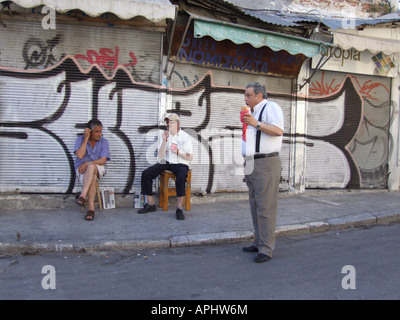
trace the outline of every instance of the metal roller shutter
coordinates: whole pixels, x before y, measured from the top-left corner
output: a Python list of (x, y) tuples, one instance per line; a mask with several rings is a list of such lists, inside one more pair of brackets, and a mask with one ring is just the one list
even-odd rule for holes
[(388, 156), (392, 147), (389, 132), (389, 125), (391, 120), (390, 87), (391, 89), (390, 78), (324, 71), (316, 73), (310, 84), (310, 96), (307, 115), (307, 144), (306, 167), (306, 188), (386, 188), (388, 173)]
[[(277, 102), (282, 108), (285, 119), (285, 132), (289, 135), (291, 119), (291, 89), (293, 79), (268, 77), (229, 71), (213, 70), (188, 64), (177, 63), (172, 78), (172, 111), (176, 112), (181, 114), (182, 127), (188, 129), (192, 133), (195, 150), (194, 160), (192, 164), (192, 190), (198, 192), (225, 192), (246, 191), (247, 187), (243, 181), (243, 159), (241, 152), (242, 127), (239, 116), (240, 109), (244, 105), (244, 88), (249, 83), (255, 81), (265, 84), (271, 100)], [(285, 137), (281, 154), (282, 168), (283, 188), (287, 188), (289, 177), (289, 151), (290, 145)]]
[(104, 179), (104, 185), (114, 187), (115, 191), (127, 193), (139, 186), (141, 169), (148, 166), (149, 143), (150, 138), (140, 128), (156, 126), (158, 121), (160, 70), (162, 43), (162, 33), (111, 27), (99, 27), (63, 24), (58, 23), (56, 29), (43, 30), (40, 21), (4, 21), (7, 26), (0, 31), (2, 47), (0, 57), (0, 192), (70, 193), (77, 190), (73, 168), (74, 158), (73, 149), (75, 140), (82, 132), (86, 122), (95, 116), (103, 122), (103, 134), (110, 142), (112, 160), (108, 164), (108, 173)]

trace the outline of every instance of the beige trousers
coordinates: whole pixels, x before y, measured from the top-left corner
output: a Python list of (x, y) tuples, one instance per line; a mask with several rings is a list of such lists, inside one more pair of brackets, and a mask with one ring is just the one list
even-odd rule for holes
[(252, 246), (257, 247), (260, 253), (263, 253), (271, 257), (275, 246), (275, 232), (277, 216), (279, 185), (281, 174), (281, 161), (279, 156), (275, 156), (253, 160), (255, 165), (252, 171), (244, 177), (249, 190), (249, 198), (251, 213), (254, 228), (255, 238)]

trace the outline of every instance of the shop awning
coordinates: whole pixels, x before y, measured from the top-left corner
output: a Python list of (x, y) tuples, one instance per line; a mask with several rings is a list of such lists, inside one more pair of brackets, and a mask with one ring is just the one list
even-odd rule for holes
[(361, 52), (361, 51), (368, 50), (373, 53), (377, 53), (382, 52), (387, 55), (390, 55), (394, 53), (400, 53), (400, 41), (373, 37), (361, 36), (357, 35), (334, 32), (334, 44), (345, 50), (353, 48)]
[(30, 8), (45, 5), (52, 7), (58, 12), (67, 12), (71, 10), (78, 9), (84, 12), (89, 16), (96, 17), (104, 13), (110, 12), (122, 19), (130, 19), (137, 16), (142, 16), (153, 22), (158, 22), (167, 18), (174, 19), (175, 15), (175, 6), (171, 4), (168, 0), (88, 0), (14, 0), (12, 1), (21, 7)]
[(266, 46), (275, 51), (285, 50), (292, 55), (295, 55), (300, 53), (308, 57), (312, 57), (322, 52), (325, 52), (330, 44), (326, 44), (321, 42), (298, 37), (260, 29), (219, 21), (211, 20), (204, 18), (193, 17), (194, 21), (194, 35), (196, 38), (200, 38), (204, 36), (209, 36), (218, 41), (221, 41), (227, 39), (232, 41), (237, 44), (249, 43), (256, 48)]

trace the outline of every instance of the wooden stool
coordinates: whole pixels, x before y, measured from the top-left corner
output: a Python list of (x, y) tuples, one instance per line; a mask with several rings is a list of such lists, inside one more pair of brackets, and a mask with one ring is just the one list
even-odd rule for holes
[[(95, 204), (98, 203), (100, 211), (103, 211), (103, 207), (101, 193), (99, 188), (99, 184), (97, 179), (96, 182), (96, 192), (97, 198), (95, 195)], [(82, 214), (86, 208), (88, 207), (88, 203), (85, 198), (85, 204), (82, 208)]]
[[(176, 180), (176, 178), (172, 171), (166, 170), (161, 173), (160, 182), (160, 196), (159, 207), (162, 207), (164, 211), (168, 211), (168, 200), (169, 196), (175, 196), (177, 195), (175, 187), (169, 187), (169, 179)], [(185, 209), (190, 212), (191, 206), (190, 200), (191, 190), (191, 168), (188, 172), (186, 184), (186, 188), (184, 200)]]

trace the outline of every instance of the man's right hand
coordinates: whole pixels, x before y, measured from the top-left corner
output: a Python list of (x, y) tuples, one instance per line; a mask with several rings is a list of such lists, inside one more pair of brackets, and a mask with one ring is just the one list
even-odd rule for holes
[(85, 139), (89, 139), (91, 131), (91, 129), (89, 128), (85, 128), (84, 132), (83, 134)]
[(164, 131), (163, 135), (163, 139), (166, 143), (167, 141), (169, 136), (169, 132), (168, 131)]

